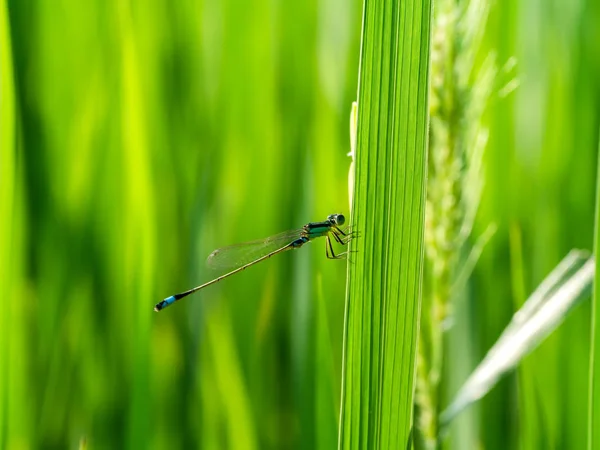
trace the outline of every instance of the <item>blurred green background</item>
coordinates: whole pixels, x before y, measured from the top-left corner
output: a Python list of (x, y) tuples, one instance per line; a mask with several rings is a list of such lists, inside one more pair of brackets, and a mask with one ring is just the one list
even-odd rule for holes
[[(157, 314), (151, 310), (157, 301), (214, 277), (203, 264), (213, 248), (266, 236), (324, 218), (334, 212), (348, 213), (349, 112), (356, 95), (362, 4), (358, 0), (280, 1), (50, 1), (0, 0), (1, 98), (0, 278), (3, 297), (0, 313), (0, 447), (12, 449), (77, 447), (84, 439), (91, 448), (336, 448), (346, 264), (325, 259), (322, 242), (268, 261)], [(493, 4), (484, 46), (497, 52), (499, 65), (516, 56), (519, 88), (507, 97), (496, 95), (489, 108), (490, 141), (485, 160), (486, 185), (478, 220), (479, 232), (493, 221), (500, 228), (484, 252), (450, 340), (450, 396), (496, 339), (514, 311), (571, 247), (591, 248), (600, 105), (600, 3), (594, 0), (537, 2), (512, 0)], [(494, 448), (583, 448), (586, 429), (590, 307), (587, 303), (478, 406), (460, 419), (452, 442)]]

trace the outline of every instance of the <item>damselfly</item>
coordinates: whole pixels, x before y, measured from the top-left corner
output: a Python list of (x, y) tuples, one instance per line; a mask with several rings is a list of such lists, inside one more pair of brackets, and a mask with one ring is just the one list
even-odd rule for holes
[(234, 245), (218, 249), (212, 252), (207, 259), (207, 264), (214, 268), (236, 267), (235, 269), (203, 284), (186, 291), (171, 296), (156, 304), (154, 310), (159, 311), (187, 296), (222, 280), (266, 259), (288, 250), (300, 248), (305, 244), (316, 238), (325, 236), (326, 240), (326, 254), (329, 259), (339, 259), (344, 258), (348, 251), (335, 255), (330, 237), (340, 244), (345, 246), (354, 235), (350, 232), (345, 231), (340, 228), (345, 222), (345, 217), (341, 214), (333, 214), (328, 216), (325, 221), (305, 224), (302, 228), (281, 233), (265, 239)]

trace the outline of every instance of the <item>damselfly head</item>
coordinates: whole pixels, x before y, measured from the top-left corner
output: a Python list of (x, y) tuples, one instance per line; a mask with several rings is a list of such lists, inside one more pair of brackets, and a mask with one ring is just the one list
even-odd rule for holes
[(331, 222), (337, 226), (341, 226), (342, 225), (345, 223), (345, 219), (344, 215), (340, 214), (331, 214), (333, 215), (329, 215), (327, 219)]

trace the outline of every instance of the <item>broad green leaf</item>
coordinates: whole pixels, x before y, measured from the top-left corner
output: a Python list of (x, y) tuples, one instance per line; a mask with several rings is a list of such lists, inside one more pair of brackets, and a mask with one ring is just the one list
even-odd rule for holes
[(424, 215), (428, 108), (427, 101), (431, 6), (431, 1), (390, 1), (372, 2), (367, 0), (364, 4), (358, 104), (358, 116), (352, 220), (352, 229), (359, 236), (352, 241), (346, 302), (345, 333), (339, 448), (405, 448), (410, 438), (413, 404), (415, 360), (422, 283)]

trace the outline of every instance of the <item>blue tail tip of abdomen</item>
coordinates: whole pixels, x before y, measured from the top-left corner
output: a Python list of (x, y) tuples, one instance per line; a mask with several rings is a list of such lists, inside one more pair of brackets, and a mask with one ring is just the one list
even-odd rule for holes
[(154, 307), (154, 311), (158, 312), (159, 311), (165, 308), (175, 302), (176, 300), (175, 296), (171, 296), (167, 298), (160, 302)]

